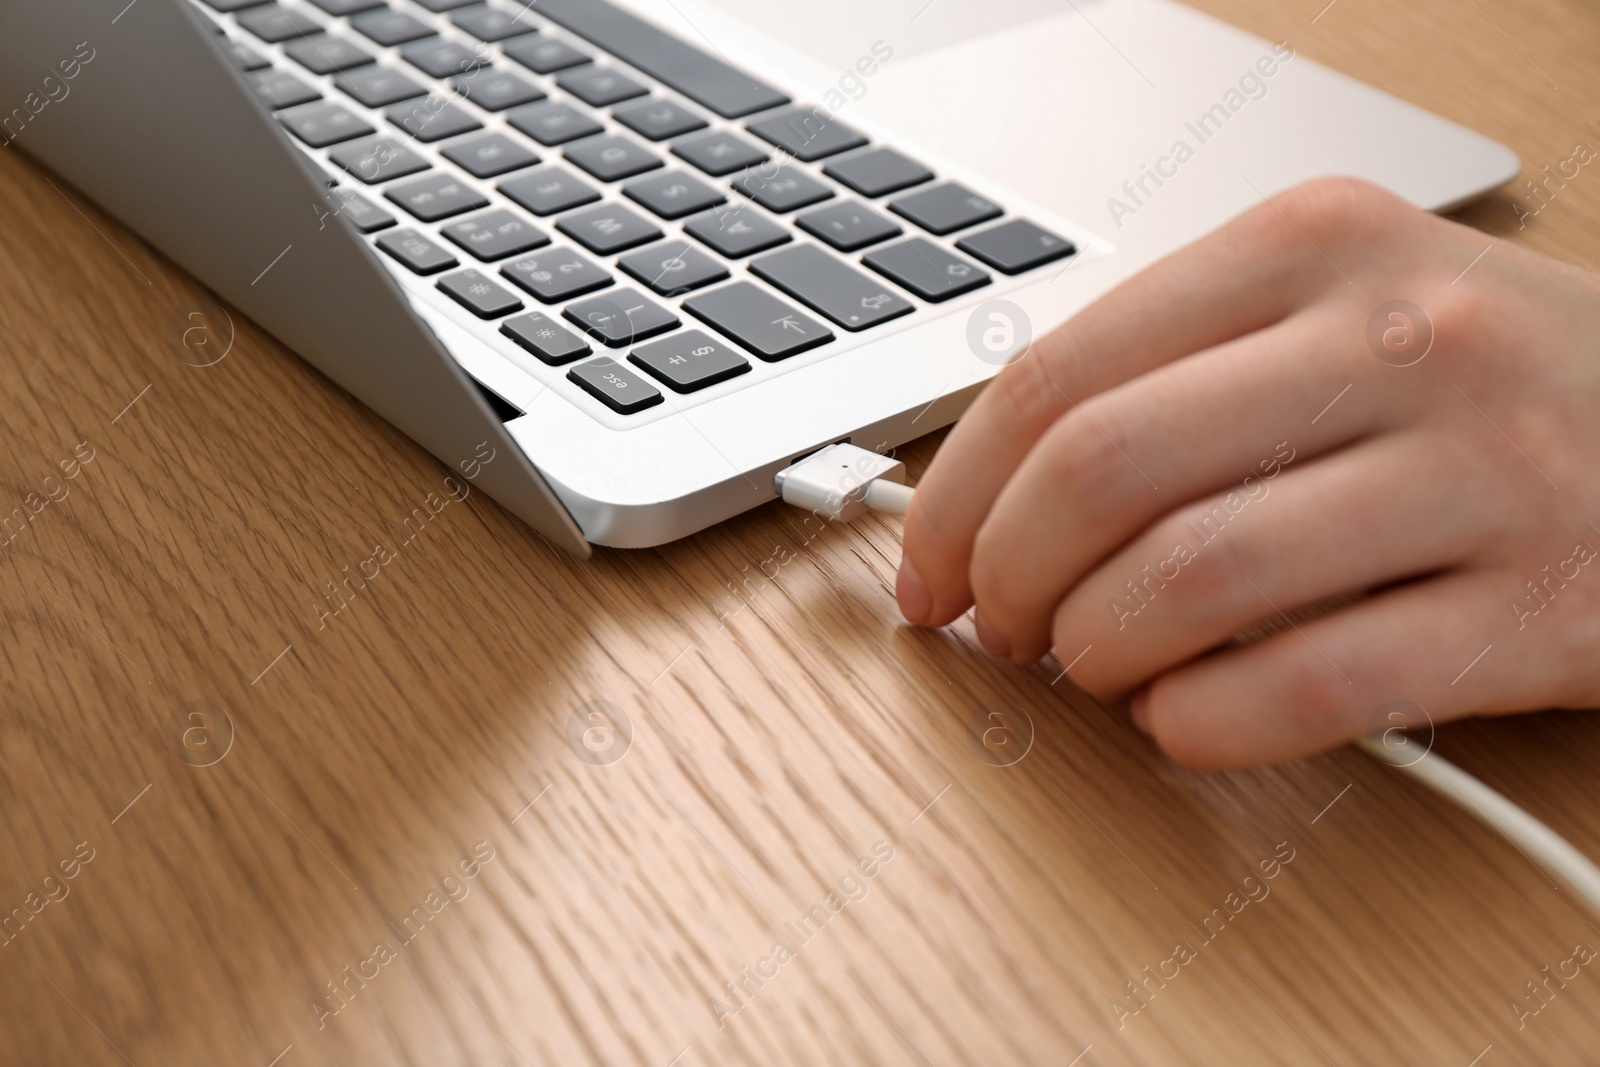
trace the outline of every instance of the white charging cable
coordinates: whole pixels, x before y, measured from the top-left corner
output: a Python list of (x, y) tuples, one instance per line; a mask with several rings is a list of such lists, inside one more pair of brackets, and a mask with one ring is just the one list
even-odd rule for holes
[[(1600, 915), (1600, 868), (1549, 827), (1477, 778), (1411, 740), (1398, 728), (1358, 740), (1371, 755), (1414, 777), (1499, 832), (1566, 885)], [(904, 516), (915, 490), (904, 484), (906, 472), (902, 462), (847, 443), (826, 446), (776, 474), (774, 488), (784, 501), (834, 521), (851, 521), (869, 508)]]

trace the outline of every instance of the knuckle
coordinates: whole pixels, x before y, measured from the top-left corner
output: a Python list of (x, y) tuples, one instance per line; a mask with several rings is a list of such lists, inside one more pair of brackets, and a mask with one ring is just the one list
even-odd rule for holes
[(1415, 211), (1407, 202), (1372, 182), (1348, 176), (1318, 177), (1275, 196), (1272, 204), (1257, 210), (1270, 223), (1280, 210), (1313, 244), (1324, 247), (1392, 232), (1394, 221), (1398, 215)]
[(1283, 713), (1289, 721), (1292, 735), (1313, 738), (1326, 738), (1345, 730), (1349, 722), (1352, 697), (1350, 687), (1316, 651), (1293, 634), (1278, 634), (1270, 640), (1282, 642), (1287, 659), (1277, 691), (1284, 705)]

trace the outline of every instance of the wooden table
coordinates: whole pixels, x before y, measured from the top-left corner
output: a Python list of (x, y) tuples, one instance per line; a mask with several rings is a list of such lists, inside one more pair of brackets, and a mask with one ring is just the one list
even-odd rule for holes
[[(992, 663), (963, 623), (944, 633), (905, 628), (891, 598), (900, 527), (884, 517), (817, 531), (777, 504), (664, 549), (567, 559), (480, 496), (448, 502), (410, 542), (402, 521), (444, 484), (440, 465), (245, 321), (227, 358), (208, 367), (181, 343), (191, 313), (218, 314), (204, 289), (13, 151), (0, 155), (0, 371), (4, 384), (3, 508), (28, 510), (0, 558), (5, 635), (0, 757), (5, 859), (0, 877), (0, 1062), (9, 1065), (696, 1064), (1579, 1063), (1600, 1057), (1600, 972), (1555, 986), (1536, 1015), (1526, 986), (1600, 938), (1600, 927), (1503, 839), (1350, 749), (1259, 773), (1197, 774), (1172, 768), (1125, 720), (1035, 670)], [(1510, 143), (1533, 173), (1600, 139), (1600, 12), (1584, 0), (1392, 2), (1299, 0), (1204, 0), (1209, 11)], [(1600, 721), (1587, 714), (1452, 725), (1436, 746), (1600, 856)], [(1504, 193), (1470, 208), (1466, 220), (1582, 265), (1600, 255), (1600, 178), (1583, 172), (1523, 232)], [(599, 700), (620, 708), (628, 723), (581, 719)], [(915, 474), (934, 453), (933, 438), (908, 450)]]

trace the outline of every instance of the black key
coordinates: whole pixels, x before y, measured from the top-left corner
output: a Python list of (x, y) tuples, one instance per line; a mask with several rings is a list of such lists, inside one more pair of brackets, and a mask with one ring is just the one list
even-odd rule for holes
[(425, 159), (387, 137), (380, 136), (334, 149), (329, 154), (329, 160), (367, 184), (372, 184), (426, 170), (430, 165)]
[(601, 199), (599, 192), (563, 168), (547, 167), (540, 170), (502, 182), (496, 187), (499, 192), (535, 215), (546, 216)]
[(992, 202), (955, 183), (947, 183), (889, 202), (889, 209), (936, 235), (943, 235), (1002, 215), (1002, 209)]
[(426, 99), (393, 106), (384, 113), (391, 123), (404, 129), (420, 142), (430, 143), (482, 128), (482, 124), (465, 111), (435, 95), (430, 95)]
[(504, 134), (490, 133), (459, 141), (443, 149), (441, 154), (477, 178), (491, 178), (538, 163), (540, 157)]
[(485, 6), (465, 9), (450, 16), (451, 22), (480, 40), (487, 42), (496, 42), (535, 31), (536, 27), (527, 15), (528, 5), (515, 13), (502, 11)]
[(630, 183), (623, 188), (624, 195), (648, 208), (663, 219), (677, 219), (725, 202), (723, 193), (680, 171), (671, 171)]
[(441, 232), (448, 239), (481, 261), (494, 261), (542, 247), (550, 242), (549, 236), (507, 209), (498, 209), (473, 218), (454, 223), (443, 228)]
[(713, 210), (686, 223), (685, 231), (727, 257), (737, 259), (792, 241), (792, 235), (784, 228), (751, 208), (743, 206), (730, 206)]
[(309, 147), (320, 148), (373, 133), (373, 128), (354, 113), (339, 105), (328, 101), (322, 101), (282, 112), (276, 118)]
[(678, 240), (636, 251), (619, 258), (618, 265), (622, 270), (646, 285), (659, 295), (671, 297), (728, 278), (730, 273), (722, 263), (684, 241)]
[(620, 135), (609, 135), (587, 139), (566, 149), (564, 156), (599, 180), (607, 182), (617, 181), (664, 165), (660, 158), (632, 140)]
[(759, 137), (784, 150), (802, 162), (812, 162), (868, 143), (864, 136), (818, 109), (793, 108), (767, 119), (750, 124), (747, 128)]
[(950, 253), (927, 239), (919, 237), (871, 252), (862, 259), (866, 265), (930, 302), (939, 302), (989, 284), (992, 277), (975, 265)]
[(450, 84), (455, 91), (486, 110), (500, 111), (546, 99), (546, 93), (514, 74), (489, 71), (477, 73), (475, 77), (463, 77), (451, 79)]
[(264, 3), (267, 0), (205, 0), (206, 4), (214, 10), (225, 13), (233, 12)]
[(556, 78), (558, 86), (593, 107), (604, 107), (645, 94), (649, 91), (646, 87), (614, 69), (599, 67), (589, 67), (563, 73)]
[(500, 331), (549, 365), (559, 365), (573, 361), (592, 352), (590, 345), (555, 319), (542, 312), (534, 312), (504, 321)]
[(764, 161), (769, 154), (732, 133), (712, 132), (700, 136), (685, 138), (674, 143), (671, 148), (672, 152), (714, 177), (720, 177)]
[(726, 287), (686, 299), (682, 305), (684, 309), (768, 362), (781, 360), (830, 341), (835, 336), (825, 326), (769, 294), (751, 282), (740, 281)]
[(564, 316), (590, 338), (613, 348), (625, 347), (677, 327), (681, 323), (677, 316), (630, 288), (623, 287), (567, 306), (563, 312)]
[(334, 189), (329, 196), (334, 199), (335, 213), (348, 221), (361, 233), (365, 234), (384, 229), (395, 224), (395, 217), (378, 207), (366, 198), (349, 190)]
[(623, 206), (614, 204), (604, 204), (564, 216), (557, 224), (557, 229), (578, 241), (591, 251), (601, 255), (609, 255), (659, 238), (663, 235), (653, 224)]
[(291, 40), (283, 46), (286, 54), (315, 74), (328, 75), (373, 63), (374, 57), (356, 45), (343, 39), (326, 35)]
[(807, 304), (847, 330), (860, 331), (909, 313), (916, 307), (899, 295), (888, 291), (882, 283), (845, 264), (816, 246), (801, 245), (764, 255), (750, 263), (751, 271), (783, 291)]
[(557, 146), (576, 139), (602, 132), (603, 126), (567, 105), (558, 103), (541, 103), (517, 109), (507, 114), (507, 122), (514, 128), (547, 147)]
[(784, 214), (830, 198), (835, 194), (829, 187), (793, 166), (785, 165), (775, 168), (758, 168), (733, 181), (733, 188), (775, 213)]
[(934, 176), (932, 171), (891, 148), (881, 147), (832, 161), (824, 167), (824, 173), (862, 195), (872, 199), (931, 180)]
[(503, 48), (504, 54), (539, 74), (549, 74), (592, 62), (591, 57), (563, 42), (539, 37), (530, 37), (506, 43)]
[(256, 36), (269, 43), (278, 43), (295, 38), (321, 33), (323, 28), (320, 23), (296, 12), (285, 11), (274, 4), (253, 8), (235, 16), (238, 24)]
[(789, 98), (732, 66), (604, 0), (539, 0), (537, 10), (545, 17), (651, 76), (688, 98), (725, 118), (737, 118), (788, 103)]
[(379, 247), (418, 274), (425, 275), (437, 273), (457, 264), (457, 259), (442, 248), (425, 238), (414, 229), (404, 228), (380, 236), (375, 242)]
[(424, 222), (433, 222), (469, 211), (488, 206), (489, 201), (473, 189), (447, 174), (435, 173), (424, 177), (390, 186), (385, 191), (384, 196)]
[(384, 6), (383, 0), (311, 0), (314, 4), (328, 14), (336, 17), (350, 15)]
[(469, 4), (478, 2), (478, 0), (414, 0), (428, 10), (434, 12), (442, 12), (465, 6)]
[(823, 240), (837, 250), (848, 253), (900, 234), (901, 228), (874, 210), (856, 201), (842, 201), (797, 217), (796, 223), (801, 229)]
[(653, 141), (659, 141), (706, 127), (706, 121), (698, 115), (673, 102), (661, 100), (648, 100), (615, 109), (612, 114), (617, 121), (637, 133)]
[(689, 330), (637, 348), (630, 355), (630, 360), (676, 391), (687, 393), (708, 387), (749, 371), (752, 364), (723, 343), (698, 330)]
[(1048, 232), (1026, 220), (1017, 219), (957, 241), (957, 247), (1005, 274), (1017, 274), (1073, 254), (1078, 250), (1072, 242)]
[(420, 42), (402, 47), (401, 54), (404, 59), (436, 79), (467, 74), (491, 66), (491, 60), (487, 55), (481, 56), (459, 44), (435, 40)]
[(624, 365), (609, 357), (601, 357), (573, 367), (568, 373), (569, 378), (616, 412), (623, 414), (632, 414), (662, 402), (663, 398), (660, 392)]
[(440, 278), (436, 286), (480, 318), (493, 319), (521, 309), (524, 302), (476, 268), (469, 268)]
[(431, 27), (408, 15), (386, 9), (378, 9), (354, 16), (350, 20), (351, 27), (381, 46), (390, 47), (434, 36), (434, 31)]
[(225, 39), (220, 44), (229, 61), (238, 69), (247, 72), (261, 70), (271, 66), (271, 60), (241, 43)]
[(285, 71), (265, 70), (258, 74), (248, 75), (247, 79), (258, 96), (272, 111), (320, 99), (321, 93)]
[(573, 250), (557, 247), (505, 264), (501, 269), (501, 274), (545, 304), (556, 303), (612, 284), (612, 278), (607, 272)]
[(368, 108), (379, 108), (424, 95), (427, 90), (420, 84), (396, 70), (379, 66), (356, 68), (335, 78), (335, 86)]

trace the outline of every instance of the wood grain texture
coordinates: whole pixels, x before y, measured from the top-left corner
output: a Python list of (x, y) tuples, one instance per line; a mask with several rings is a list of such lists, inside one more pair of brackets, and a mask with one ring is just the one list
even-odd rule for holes
[[(203, 288), (16, 152), (0, 152), (1, 513), (28, 512), (0, 551), (0, 804), (5, 812), (0, 892), (0, 1063), (21, 1065), (600, 1064), (1521, 1064), (1594, 1062), (1600, 1034), (1600, 975), (1587, 968), (1520, 1029), (1511, 1003), (1600, 929), (1506, 841), (1350, 749), (1274, 769), (1214, 776), (1174, 769), (1112, 709), (1054, 685), (1050, 665), (1022, 671), (987, 659), (964, 622), (938, 633), (901, 626), (892, 599), (898, 520), (822, 528), (775, 504), (663, 549), (569, 560), (478, 494), (451, 500), (440, 465), (244, 320), (223, 360), (201, 368), (181, 339), (194, 311), (224, 321)], [(1534, 174), (1598, 135), (1600, 14), (1580, 0), (1393, 3), (1322, 1), (1203, 0), (1204, 9), (1512, 144)], [(1437, 748), (1525, 805), (1590, 854), (1600, 856), (1600, 720), (1573, 713), (1457, 725), (1441, 731)], [(1584, 266), (1600, 255), (1600, 178), (1584, 173), (1522, 232), (1508, 192), (1471, 206), (1465, 220)], [(575, 708), (612, 701), (631, 722), (631, 748), (615, 764), (588, 765), (567, 738)], [(179, 759), (193, 701), (226, 711), (232, 731), (210, 719), (214, 765)], [(974, 736), (1002, 721), (1020, 761), (998, 768)], [(324, 588), (359, 572), (343, 609), (333, 615)], [(916, 475), (938, 445), (929, 438), (904, 451)]]

